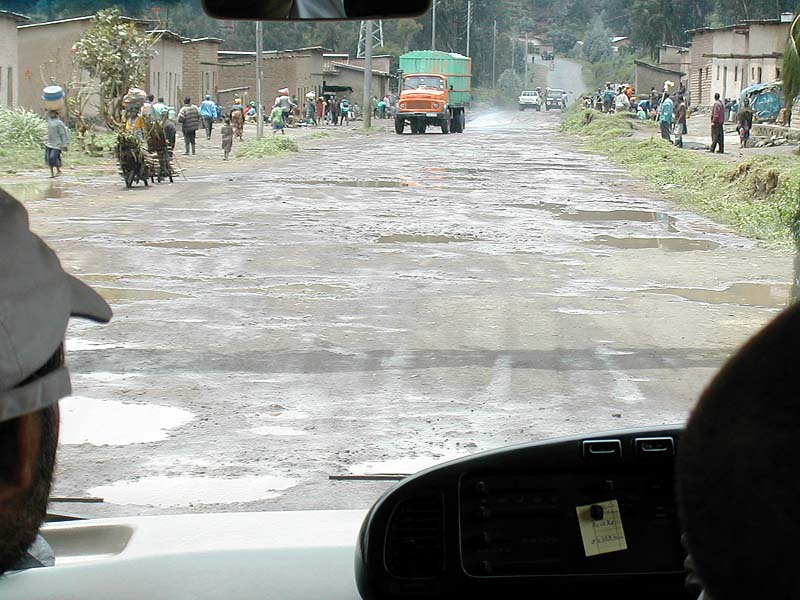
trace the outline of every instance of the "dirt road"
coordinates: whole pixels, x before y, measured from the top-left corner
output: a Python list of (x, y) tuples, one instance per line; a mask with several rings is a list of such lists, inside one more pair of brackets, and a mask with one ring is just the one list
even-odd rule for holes
[(603, 159), (581, 152), (558, 132), (559, 114), (511, 111), (476, 115), (463, 135), (374, 135), (316, 140), (299, 156), (262, 163), (231, 162), (229, 175), (217, 159), (198, 172), (189, 160), (188, 181), (126, 192), (117, 178), (85, 183), (68, 179), (27, 197), (33, 225), (59, 252), (66, 266), (100, 289), (115, 308), (115, 320), (107, 328), (76, 322), (69, 331), (68, 354), (77, 396), (62, 403), (63, 431), (56, 495), (103, 496), (104, 505), (57, 505), (58, 510), (98, 515), (196, 511), (366, 507), (388, 484), (328, 481), (329, 474), (407, 472), (448, 458), (508, 444), (582, 432), (682, 421), (698, 392), (731, 350), (788, 301), (792, 257), (766, 250), (658, 197)]

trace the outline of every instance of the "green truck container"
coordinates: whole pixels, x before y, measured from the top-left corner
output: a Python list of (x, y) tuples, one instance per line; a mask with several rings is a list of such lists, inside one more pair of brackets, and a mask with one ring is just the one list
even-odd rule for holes
[(461, 106), (468, 106), (471, 101), (471, 58), (459, 54), (439, 51), (413, 51), (399, 56), (399, 70), (406, 74), (421, 73), (447, 75), (449, 83), (453, 88), (449, 95), (451, 104)]

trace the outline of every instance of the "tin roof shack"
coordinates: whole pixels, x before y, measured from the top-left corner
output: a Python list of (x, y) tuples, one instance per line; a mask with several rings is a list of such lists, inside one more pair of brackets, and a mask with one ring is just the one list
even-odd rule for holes
[[(225, 86), (220, 86), (220, 68), (218, 60), (219, 47), (223, 40), (216, 38), (207, 37), (183, 40), (182, 81), (181, 96), (190, 98), (194, 104), (199, 104), (207, 94), (215, 97), (218, 89)], [(179, 105), (183, 103), (183, 98), (180, 98)]]
[[(338, 98), (346, 97), (351, 101), (359, 105), (363, 103), (364, 87), (364, 66), (335, 62), (331, 62), (329, 71), (325, 71), (324, 93), (336, 93)], [(380, 71), (373, 68), (372, 73), (372, 92), (375, 97), (382, 99), (390, 92), (390, 84), (391, 76), (388, 71)]]
[(695, 104), (710, 105), (716, 92), (723, 98), (738, 97), (743, 89), (752, 85), (780, 79), (782, 63), (782, 53), (791, 23), (783, 15), (780, 19), (744, 21), (738, 24), (715, 28), (701, 28), (687, 31), (692, 37), (690, 56), (690, 92)]
[[(262, 79), (264, 103), (267, 107), (271, 106), (278, 90), (285, 87), (289, 89), (292, 96), (302, 100), (307, 93), (313, 91), (317, 94), (322, 93), (323, 81), (323, 54), (326, 50), (320, 46), (293, 50), (267, 51), (262, 54)], [(250, 101), (255, 100), (256, 88), (255, 52), (227, 51), (219, 51), (220, 79), (220, 89), (225, 90), (220, 97), (220, 102), (228, 102), (230, 96), (241, 93)]]
[[(73, 61), (72, 47), (92, 24), (94, 18), (92, 15), (61, 20), (21, 25), (17, 28), (19, 75), (19, 88), (18, 105), (36, 111), (43, 111), (44, 107), (41, 97), (43, 86), (54, 84), (62, 86), (69, 95), (77, 89), (92, 89), (95, 85), (86, 72), (80, 72)], [(99, 115), (100, 98), (98, 94), (91, 93), (83, 116), (90, 119)], [(152, 27), (155, 22), (128, 18), (143, 32)]]
[(18, 47), (17, 26), (30, 20), (26, 17), (9, 11), (0, 11), (0, 107), (15, 107), (18, 103)]
[(155, 56), (151, 59), (148, 72), (148, 76), (145, 89), (157, 98), (162, 97), (168, 105), (179, 107), (182, 103), (181, 93), (183, 72), (184, 38), (176, 33), (166, 30), (154, 30), (149, 32), (159, 40), (154, 44)]
[(634, 60), (635, 69), (634, 74), (634, 88), (640, 93), (648, 93), (653, 87), (658, 91), (663, 90), (665, 81), (672, 81), (675, 85), (671, 89), (670, 93), (678, 92), (679, 86), (679, 82), (686, 77), (686, 72), (672, 70), (658, 65), (652, 65), (640, 60)]

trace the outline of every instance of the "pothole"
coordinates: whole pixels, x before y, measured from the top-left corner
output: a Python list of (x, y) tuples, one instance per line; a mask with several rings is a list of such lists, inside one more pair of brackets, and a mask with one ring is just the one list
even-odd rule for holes
[(708, 251), (716, 249), (720, 247), (719, 243), (707, 240), (672, 237), (661, 238), (639, 237), (618, 237), (601, 235), (594, 238), (591, 243), (622, 249), (659, 249), (672, 252), (699, 251)]
[(94, 289), (106, 300), (111, 303), (123, 301), (136, 301), (159, 300), (187, 297), (188, 295), (151, 289), (129, 288), (118, 288), (94, 286)]
[(211, 249), (235, 246), (239, 246), (240, 244), (233, 242), (209, 241), (185, 240), (169, 240), (167, 241), (145, 241), (137, 242), (138, 245), (149, 247), (162, 248), (169, 248), (190, 250)]
[(713, 304), (732, 304), (779, 308), (786, 306), (789, 302), (790, 285), (779, 284), (744, 282), (736, 282), (721, 290), (701, 288), (648, 288), (637, 291), (643, 292), (678, 296), (690, 301)]

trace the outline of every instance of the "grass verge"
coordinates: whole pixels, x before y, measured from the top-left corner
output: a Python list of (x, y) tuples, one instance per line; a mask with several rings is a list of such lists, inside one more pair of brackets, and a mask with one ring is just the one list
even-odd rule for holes
[(239, 147), (237, 153), (237, 157), (254, 159), (285, 156), (292, 153), (299, 152), (299, 147), (297, 143), (293, 138), (280, 135), (270, 135), (260, 139), (253, 139), (243, 142)]
[[(796, 156), (755, 156), (739, 162), (727, 161), (695, 151), (678, 149), (659, 138), (654, 123), (638, 121), (627, 115), (608, 115), (585, 109), (572, 109), (562, 125), (562, 131), (581, 137), (589, 150), (602, 154), (653, 184), (681, 205), (731, 226), (739, 232), (773, 246), (789, 248), (794, 244), (793, 232), (800, 221), (800, 163)], [(641, 140), (631, 139), (636, 130), (653, 131), (650, 138)]]

